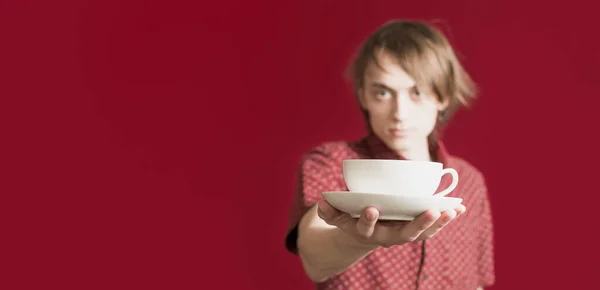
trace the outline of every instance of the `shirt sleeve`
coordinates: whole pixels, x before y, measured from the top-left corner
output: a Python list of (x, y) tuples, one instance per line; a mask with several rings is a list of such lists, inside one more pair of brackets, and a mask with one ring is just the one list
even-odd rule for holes
[(297, 242), (298, 234), (297, 227), (300, 220), (307, 210), (322, 198), (322, 192), (327, 191), (338, 191), (345, 190), (340, 162), (336, 162), (329, 151), (324, 145), (313, 149), (303, 156), (298, 169), (293, 199), (290, 211), (287, 230), (286, 241), (286, 249), (292, 253), (297, 254)]
[(484, 180), (482, 183), (482, 193), (480, 197), (480, 208), (481, 210), (478, 239), (479, 255), (479, 263), (480, 285), (482, 286), (489, 287), (495, 283), (494, 249), (494, 229), (491, 208), (487, 188)]

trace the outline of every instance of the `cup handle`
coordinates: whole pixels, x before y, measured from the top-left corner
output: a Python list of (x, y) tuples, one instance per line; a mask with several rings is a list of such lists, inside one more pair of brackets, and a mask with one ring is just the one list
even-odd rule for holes
[(441, 176), (445, 175), (446, 174), (451, 174), (452, 176), (452, 182), (450, 186), (444, 190), (434, 195), (435, 196), (441, 197), (445, 196), (454, 190), (458, 183), (458, 174), (456, 170), (452, 168), (447, 168), (442, 170), (442, 172)]

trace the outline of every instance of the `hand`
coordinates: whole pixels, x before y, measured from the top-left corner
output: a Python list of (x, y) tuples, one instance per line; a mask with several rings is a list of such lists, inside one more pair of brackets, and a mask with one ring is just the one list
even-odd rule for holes
[(318, 201), (318, 216), (328, 224), (338, 227), (352, 238), (353, 242), (357, 242), (359, 246), (371, 247), (375, 248), (379, 246), (388, 247), (395, 245), (401, 245), (411, 242), (425, 240), (432, 237), (451, 221), (466, 211), (465, 205), (459, 205), (457, 209), (445, 211), (441, 213), (435, 210), (429, 210), (421, 214), (411, 221), (378, 221), (379, 215), (379, 211), (373, 207), (366, 208), (358, 219), (352, 217), (348, 214), (340, 211), (333, 207), (325, 200)]

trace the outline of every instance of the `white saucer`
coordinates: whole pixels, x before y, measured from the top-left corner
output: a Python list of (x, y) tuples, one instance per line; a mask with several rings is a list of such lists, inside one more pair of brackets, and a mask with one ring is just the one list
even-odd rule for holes
[(429, 209), (435, 209), (441, 212), (445, 210), (450, 210), (455, 208), (462, 203), (463, 198), (451, 197), (419, 196), (407, 195), (382, 194), (342, 191), (337, 191), (333, 192), (322, 192), (326, 201), (339, 210), (348, 213), (354, 218), (358, 218), (364, 209), (369, 206), (373, 206), (380, 211), (380, 220), (412, 220), (417, 216)]

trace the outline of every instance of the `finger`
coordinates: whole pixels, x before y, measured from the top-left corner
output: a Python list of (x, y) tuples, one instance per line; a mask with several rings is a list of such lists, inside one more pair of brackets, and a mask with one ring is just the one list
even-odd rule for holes
[(464, 205), (460, 204), (457, 208), (455, 208), (456, 213), (456, 217), (457, 217), (465, 213), (466, 211), (466, 207)]
[(453, 219), (455, 218), (457, 214), (455, 210), (449, 210), (443, 212), (438, 220), (430, 227), (422, 233), (414, 240), (417, 241), (421, 241), (432, 237), (436, 234)]
[(379, 220), (378, 219), (377, 224), (385, 227), (397, 227), (405, 225), (409, 223), (411, 221), (403, 220)]
[(440, 218), (441, 214), (438, 210), (427, 210), (405, 226), (401, 230), (399, 237), (403, 242), (415, 241), (421, 234), (429, 228)]
[(428, 228), (438, 219), (440, 215), (439, 211), (429, 210), (420, 215), (410, 222), (399, 223), (395, 223), (390, 226), (386, 225), (376, 225), (374, 234), (372, 239), (384, 247), (389, 247), (395, 245), (401, 245), (413, 241), (420, 236), (420, 234)]
[(336, 218), (336, 216), (338, 216), (342, 214), (341, 212), (332, 206), (325, 200), (322, 199), (317, 202), (318, 210), (318, 216), (326, 222), (328, 223), (332, 220)]
[(356, 222), (354, 218), (352, 218), (349, 214), (342, 212), (330, 205), (327, 201), (323, 200), (319, 200), (317, 204), (318, 208), (318, 214), (320, 218), (324, 220), (327, 224), (339, 227), (340, 228), (345, 231), (350, 230), (354, 227)]
[(394, 220), (392, 221), (378, 221), (375, 226), (373, 234), (371, 239), (377, 244), (383, 247), (388, 248), (395, 245), (404, 243), (399, 237), (401, 234), (404, 227), (412, 221), (404, 221), (406, 220), (398, 221)]
[(379, 215), (379, 211), (372, 207), (367, 207), (363, 212), (359, 219), (356, 223), (356, 230), (358, 235), (365, 238), (370, 238), (372, 235)]

